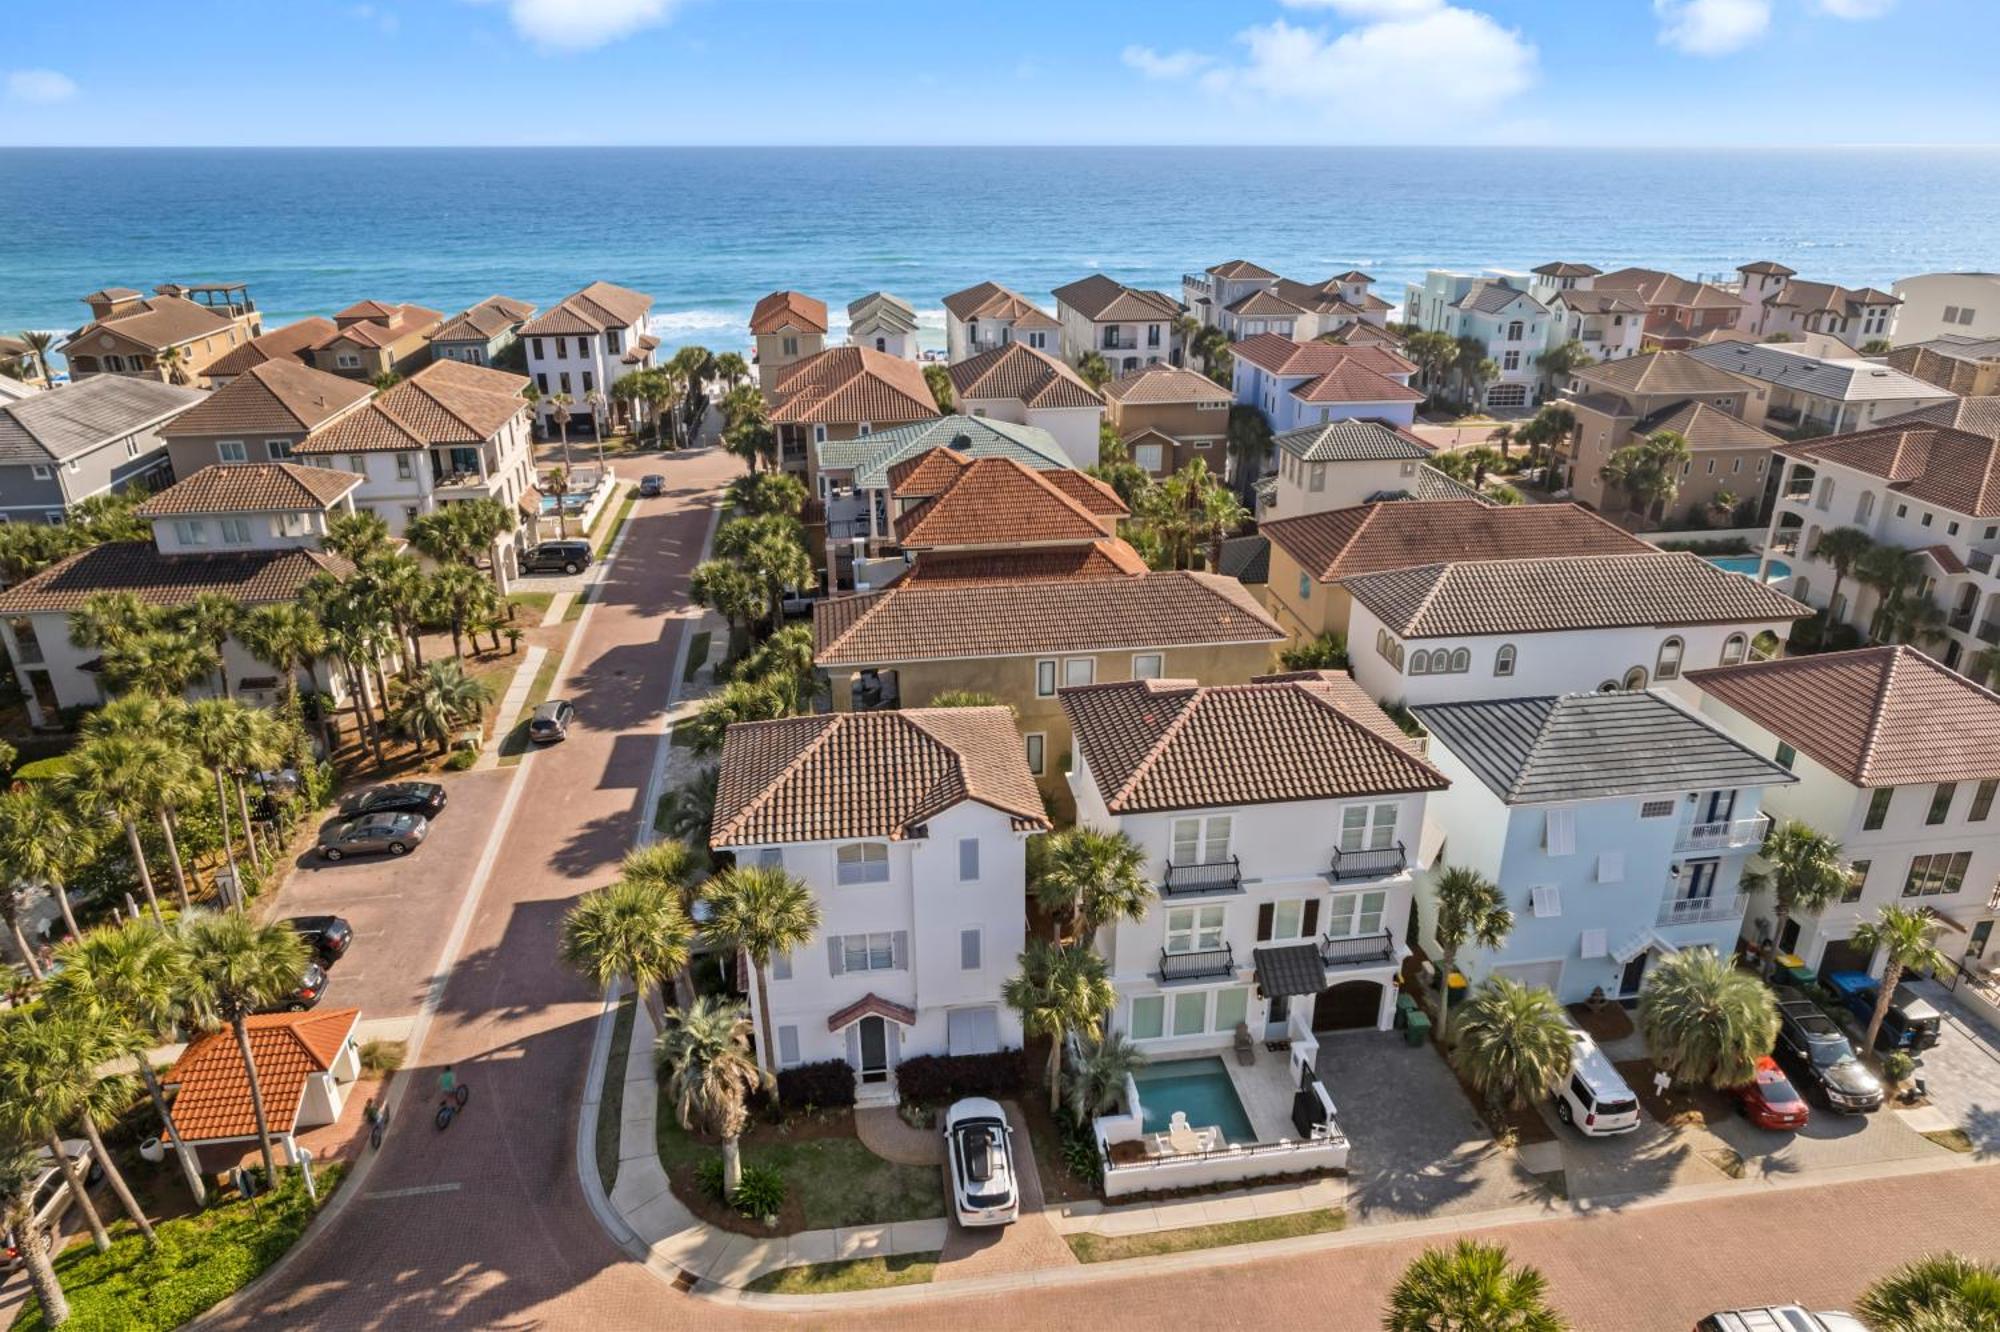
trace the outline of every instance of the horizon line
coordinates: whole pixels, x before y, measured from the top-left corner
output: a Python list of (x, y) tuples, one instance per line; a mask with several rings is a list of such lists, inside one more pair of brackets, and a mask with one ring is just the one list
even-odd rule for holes
[(954, 143), (824, 142), (613, 143), (558, 140), (506, 143), (56, 143), (0, 145), (1, 152), (110, 151), (430, 151), (619, 150), (743, 151), (856, 150), (919, 151), (1017, 150), (1096, 151), (1108, 150), (1365, 151), (1451, 150), (1504, 151), (1691, 151), (1748, 153), (1778, 150), (1801, 152), (1882, 150), (1989, 151), (2000, 149), (2000, 142), (1874, 142), (1813, 143), (1593, 142), (1556, 143), (1404, 142), (1333, 143), (1267, 142), (1103, 143), (969, 142)]

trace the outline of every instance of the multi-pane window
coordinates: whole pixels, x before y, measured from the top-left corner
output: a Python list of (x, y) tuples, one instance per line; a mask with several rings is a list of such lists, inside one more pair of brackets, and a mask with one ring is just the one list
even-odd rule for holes
[(1894, 789), (1889, 787), (1875, 789), (1871, 796), (1869, 805), (1864, 819), (1863, 828), (1869, 831), (1878, 830), (1884, 826), (1893, 799)]
[(1902, 893), (1903, 897), (1916, 897), (1956, 893), (1962, 887), (1970, 858), (1969, 850), (1949, 853), (1935, 853), (1913, 857)]
[(1162, 1036), (1164, 1028), (1164, 996), (1154, 995), (1138, 997), (1132, 1001), (1130, 1021), (1130, 1036), (1134, 1039), (1150, 1039)]
[(1233, 819), (1228, 815), (1178, 817), (1171, 824), (1172, 850), (1172, 863), (1184, 865), (1219, 863), (1229, 858)]
[(1225, 908), (1219, 905), (1174, 908), (1167, 912), (1165, 940), (1165, 951), (1170, 954), (1191, 953), (1218, 949), (1222, 946)]
[(1395, 801), (1369, 805), (1353, 805), (1343, 809), (1339, 849), (1345, 852), (1388, 849), (1395, 844), (1399, 805)]
[(886, 843), (866, 842), (843, 845), (836, 850), (837, 882), (843, 885), (887, 882), (889, 878), (888, 847)]
[(1382, 929), (1387, 893), (1381, 889), (1360, 892), (1337, 894), (1330, 900), (1325, 933), (1332, 938), (1363, 936), (1379, 933)]
[(894, 935), (889, 932), (866, 933), (842, 936), (842, 968), (844, 972), (886, 971), (894, 969)]
[(246, 545), (250, 543), (251, 537), (248, 520), (240, 518), (224, 518), (218, 521), (223, 544)]
[(1173, 1036), (1184, 1036), (1202, 1034), (1206, 1029), (1208, 994), (1204, 991), (1176, 993), (1173, 1005)]
[(243, 441), (225, 440), (217, 443), (218, 458), (224, 463), (241, 463), (247, 461), (247, 451)]
[(206, 545), (208, 540), (208, 532), (206, 522), (181, 520), (173, 524), (177, 540), (181, 545)]
[(1273, 902), (1269, 938), (1276, 940), (1296, 939), (1304, 936), (1308, 902), (1304, 899)]
[(1946, 821), (1955, 793), (1956, 783), (1939, 783), (1934, 790), (1933, 797), (1927, 812), (1925, 821), (1927, 826), (1939, 825)]
[(1660, 647), (1656, 661), (1655, 677), (1660, 680), (1671, 680), (1679, 677), (1684, 648), (1683, 640), (1677, 636), (1666, 638)]

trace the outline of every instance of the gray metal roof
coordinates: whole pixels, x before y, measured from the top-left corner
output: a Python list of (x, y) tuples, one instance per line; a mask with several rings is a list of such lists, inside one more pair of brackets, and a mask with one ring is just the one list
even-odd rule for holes
[(1458, 308), (1485, 313), (1499, 313), (1517, 300), (1522, 300), (1536, 312), (1546, 312), (1546, 307), (1528, 292), (1493, 279), (1481, 279), (1474, 282), (1464, 295), (1455, 303)]
[(1264, 584), (1269, 582), (1270, 539), (1265, 536), (1253, 535), (1224, 539), (1221, 548), (1221, 559), (1217, 572), (1246, 584)]
[(1384, 422), (1365, 418), (1349, 418), (1297, 428), (1275, 436), (1272, 442), (1280, 449), (1303, 460), (1312, 462), (1428, 459), (1433, 452), (1421, 442)]
[(1784, 344), (1759, 344), (1729, 341), (1689, 349), (1686, 354), (1710, 366), (1806, 394), (1838, 401), (1912, 400), (1942, 400), (1954, 396), (1949, 391), (1871, 359), (1858, 357), (1827, 359), (1788, 349)]
[(82, 455), (188, 409), (206, 398), (205, 392), (144, 378), (102, 374), (16, 401), (0, 403), (0, 464), (46, 464)]
[(955, 415), (913, 423), (852, 440), (830, 440), (817, 446), (821, 470), (852, 468), (858, 489), (886, 489), (889, 471), (898, 463), (933, 448), (949, 447), (972, 458), (1005, 456), (1036, 470), (1067, 469), (1074, 465), (1054, 437), (1041, 428), (978, 417)]
[(1552, 696), (1418, 706), (1412, 710), (1425, 727), (1507, 804), (1517, 805), (1789, 783), (1796, 777), (1733, 740), (1707, 722), (1646, 691)]

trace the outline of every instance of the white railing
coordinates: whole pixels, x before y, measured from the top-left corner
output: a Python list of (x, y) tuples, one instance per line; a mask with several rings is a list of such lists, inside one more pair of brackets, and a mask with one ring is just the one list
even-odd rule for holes
[(1676, 851), (1722, 850), (1760, 844), (1765, 838), (1770, 821), (1767, 815), (1760, 814), (1748, 818), (1688, 824), (1680, 828), (1676, 842)]
[(1671, 891), (1663, 900), (1658, 923), (1662, 925), (1687, 925), (1740, 918), (1744, 908), (1744, 898), (1736, 894), (1701, 897), (1683, 897)]

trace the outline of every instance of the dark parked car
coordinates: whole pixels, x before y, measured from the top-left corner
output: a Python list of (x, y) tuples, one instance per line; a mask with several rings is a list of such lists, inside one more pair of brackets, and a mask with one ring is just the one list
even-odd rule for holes
[(312, 949), (317, 960), (322, 966), (330, 967), (346, 952), (352, 941), (353, 933), (348, 921), (334, 915), (313, 915), (287, 918), (284, 923), (302, 937)]
[(331, 820), (321, 828), (318, 841), (319, 852), (328, 861), (337, 861), (352, 855), (384, 853), (394, 856), (401, 856), (421, 845), (427, 836), (428, 822), (423, 816), (409, 813), (390, 813)]
[(1829, 1017), (1794, 987), (1775, 987), (1780, 1017), (1778, 1052), (1794, 1061), (1832, 1109), (1852, 1113), (1877, 1109), (1883, 1104), (1885, 1092), (1881, 1080), (1856, 1057), (1847, 1037)]
[(548, 700), (537, 706), (530, 720), (528, 736), (531, 741), (538, 743), (548, 743), (565, 739), (569, 727), (574, 717), (574, 706), (566, 700)]
[(657, 474), (649, 474), (642, 477), (638, 489), (638, 496), (643, 497), (656, 497), (663, 494), (665, 489), (665, 477)]
[(542, 542), (521, 555), (521, 568), (524, 573), (548, 573), (577, 574), (588, 568), (592, 562), (592, 553), (588, 541), (569, 539)]
[(342, 813), (349, 816), (377, 813), (406, 812), (420, 814), (427, 819), (434, 819), (447, 803), (447, 792), (441, 784), (428, 782), (404, 781), (388, 783), (364, 789), (345, 798), (341, 806)]
[(309, 963), (298, 986), (285, 998), (258, 1011), (267, 1013), (284, 1012), (301, 1012), (315, 1007), (323, 997), (328, 983), (326, 972), (318, 963)]
[(1771, 1056), (1759, 1058), (1753, 1080), (1731, 1090), (1742, 1112), (1760, 1127), (1773, 1130), (1796, 1130), (1805, 1126), (1809, 1118), (1809, 1107)]
[[(1935, 1008), (1907, 987), (1899, 984), (1894, 991), (1876, 1042), (1877, 1048), (1906, 1050), (1914, 1054), (1938, 1044), (1942, 1017)], [(1872, 1020), (1881, 989), (1876, 979), (1862, 972), (1843, 971), (1828, 973), (1822, 980), (1848, 1010), (1864, 1025)]]

